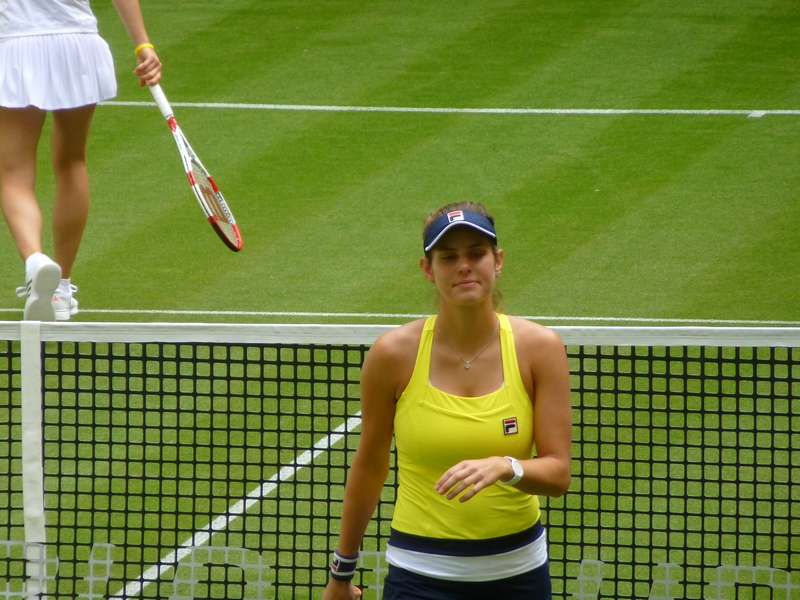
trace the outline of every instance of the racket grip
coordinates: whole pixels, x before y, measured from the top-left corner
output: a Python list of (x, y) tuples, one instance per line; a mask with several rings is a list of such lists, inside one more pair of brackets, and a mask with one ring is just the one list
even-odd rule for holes
[(173, 112), (169, 103), (159, 84), (155, 84), (151, 86), (148, 86), (153, 97), (158, 107), (164, 118), (168, 120), (173, 116)]

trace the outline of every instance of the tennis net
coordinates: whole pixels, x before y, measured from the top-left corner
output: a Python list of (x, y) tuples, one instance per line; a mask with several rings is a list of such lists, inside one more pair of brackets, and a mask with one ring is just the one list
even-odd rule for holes
[[(335, 546), (346, 472), (359, 436), (358, 384), (361, 364), (372, 340), (389, 326), (0, 323), (0, 598), (319, 598), (326, 582), (330, 552)], [(796, 599), (800, 588), (800, 330), (709, 328), (561, 328), (570, 362), (574, 412), (573, 483), (567, 496), (544, 501), (555, 597), (733, 600), (737, 598)], [(392, 470), (374, 519), (366, 534), (357, 580), (367, 600), (380, 597), (386, 566), (382, 553), (388, 536), (396, 483)]]

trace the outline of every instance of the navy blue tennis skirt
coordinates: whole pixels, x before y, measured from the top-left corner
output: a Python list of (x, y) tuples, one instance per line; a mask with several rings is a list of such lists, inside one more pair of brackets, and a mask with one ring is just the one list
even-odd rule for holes
[(493, 598), (501, 598), (505, 600), (551, 600), (552, 592), (549, 568), (549, 562), (531, 571), (509, 578), (483, 582), (469, 582), (453, 581), (431, 578), (389, 565), (389, 570), (384, 582), (383, 600), (485, 600)]

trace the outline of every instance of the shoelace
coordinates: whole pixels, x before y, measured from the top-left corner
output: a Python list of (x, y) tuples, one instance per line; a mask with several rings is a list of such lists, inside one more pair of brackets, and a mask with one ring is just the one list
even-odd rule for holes
[[(20, 286), (16, 288), (15, 292), (18, 298), (22, 298), (27, 297), (30, 293), (30, 282), (25, 286)], [(70, 284), (70, 296), (77, 292), (78, 292), (78, 288), (75, 284)], [(59, 296), (58, 289), (57, 287), (55, 294), (57, 296)]]
[[(78, 287), (74, 284), (70, 284), (70, 293), (69, 297), (70, 297), (78, 291)], [(57, 288), (54, 294), (55, 297), (62, 297), (59, 293), (59, 288)]]

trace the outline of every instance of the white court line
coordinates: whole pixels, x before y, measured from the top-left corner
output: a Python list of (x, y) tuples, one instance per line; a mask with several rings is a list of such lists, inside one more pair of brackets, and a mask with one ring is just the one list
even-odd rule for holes
[[(94, 314), (200, 316), (232, 316), (340, 318), (375, 319), (396, 319), (409, 320), (428, 317), (430, 314), (396, 313), (317, 312), (297, 311), (225, 311), (203, 310), (166, 310), (124, 309), (81, 309), (80, 314)], [(541, 322), (622, 323), (677, 324), (685, 324), (719, 326), (779, 326), (800, 327), (800, 320), (772, 320), (672, 318), (623, 317), (582, 316), (519, 315), (523, 319)], [(0, 312), (23, 313), (22, 309), (0, 308)]]
[[(213, 103), (171, 102), (172, 106), (191, 108), (298, 111), (339, 112), (422, 113), (433, 114), (490, 114), (513, 115), (685, 115), (708, 116), (745, 116), (758, 118), (769, 115), (800, 116), (800, 110), (722, 109), (596, 109), (588, 108), (582, 109), (530, 108), (466, 108), (444, 107), (387, 107), (327, 105), (263, 104), (253, 103)], [(134, 101), (107, 101), (100, 104), (107, 106), (129, 106), (136, 107), (153, 106), (154, 102)]]
[(278, 488), (280, 483), (292, 480), (301, 469), (312, 464), (315, 459), (344, 438), (344, 434), (357, 428), (360, 424), (360, 411), (314, 445), (313, 450), (304, 451), (292, 464), (284, 467), (277, 473), (258, 487), (253, 489), (244, 500), (240, 500), (224, 514), (217, 517), (204, 529), (197, 531), (166, 556), (157, 564), (150, 567), (142, 575), (140, 579), (132, 582), (110, 597), (117, 598), (138, 596), (148, 587), (157, 581), (177, 563), (191, 553), (193, 547), (203, 545), (209, 542), (213, 534), (227, 529), (231, 523), (242, 516), (253, 506)]

